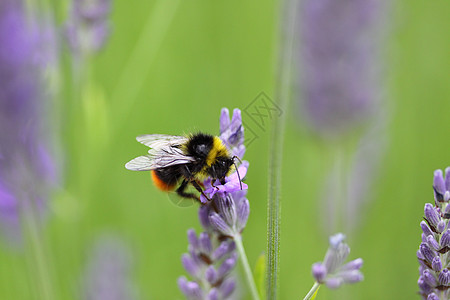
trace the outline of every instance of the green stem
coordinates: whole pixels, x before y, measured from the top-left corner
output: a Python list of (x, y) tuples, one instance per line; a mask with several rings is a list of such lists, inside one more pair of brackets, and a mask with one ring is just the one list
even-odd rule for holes
[(316, 292), (320, 286), (320, 285), (321, 284), (316, 281), (310, 290), (304, 298), (303, 300), (307, 300), (311, 299), (311, 298)]
[(28, 205), (24, 205), (23, 214), (23, 218), (30, 244), (30, 248), (32, 256), (32, 260), (31, 261), (35, 268), (36, 281), (41, 295), (39, 298), (45, 300), (50, 300), (54, 299), (52, 287), (47, 260), (45, 254), (42, 238), (39, 234), (38, 229), (39, 225), (36, 219), (36, 207), (27, 207), (30, 206), (34, 206), (33, 203)]
[(295, 16), (298, 0), (286, 0), (283, 6), (283, 14), (281, 18), (283, 20), (280, 46), (275, 98), (278, 101), (281, 112), (281, 116), (275, 120), (271, 130), (271, 140), (269, 152), (269, 164), (268, 197), (267, 244), (267, 257), (266, 292), (267, 299), (276, 300), (278, 287), (279, 259), (281, 207), (280, 201), (281, 189), (281, 176), (282, 154), (285, 126), (285, 121), (288, 110), (291, 82), (291, 73), (295, 20)]
[(245, 251), (242, 241), (242, 239), (240, 235), (239, 235), (235, 237), (234, 236), (234, 240), (241, 259), (242, 264), (245, 272), (247, 281), (250, 288), (251, 293), (254, 300), (260, 300), (259, 296), (253, 276)]

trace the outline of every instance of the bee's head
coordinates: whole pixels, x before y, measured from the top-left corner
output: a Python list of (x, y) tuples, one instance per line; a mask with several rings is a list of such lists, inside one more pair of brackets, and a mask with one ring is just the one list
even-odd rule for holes
[(229, 173), (230, 169), (234, 162), (232, 158), (220, 156), (218, 156), (215, 161), (211, 166), (208, 171), (209, 174), (211, 178), (215, 179), (219, 179), (223, 185), (225, 182), (225, 176)]

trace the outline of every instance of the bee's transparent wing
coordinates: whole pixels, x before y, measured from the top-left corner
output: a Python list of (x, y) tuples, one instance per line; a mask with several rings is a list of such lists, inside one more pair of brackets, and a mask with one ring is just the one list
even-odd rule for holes
[[(161, 134), (151, 134), (147, 135), (142, 135), (137, 137), (136, 140), (141, 143), (155, 150), (159, 150), (165, 147), (176, 147), (181, 145), (187, 143), (188, 139), (187, 137)], [(149, 154), (151, 151), (150, 149)]]
[(164, 146), (158, 149), (153, 148), (149, 150), (149, 154), (144, 156), (140, 156), (128, 162), (125, 166), (127, 169), (137, 171), (145, 171), (172, 166), (174, 165), (183, 164), (189, 163), (195, 160), (191, 157), (185, 155), (181, 149), (176, 147), (170, 146)]

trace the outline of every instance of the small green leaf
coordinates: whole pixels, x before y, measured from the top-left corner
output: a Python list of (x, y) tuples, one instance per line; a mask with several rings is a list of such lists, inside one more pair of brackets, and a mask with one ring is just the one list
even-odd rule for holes
[(255, 281), (259, 295), (260, 295), (261, 299), (265, 299), (265, 276), (266, 262), (265, 255), (263, 252), (258, 258), (255, 265), (254, 274)]
[(311, 300), (314, 300), (315, 299), (320, 288), (320, 286), (319, 286), (311, 298)]

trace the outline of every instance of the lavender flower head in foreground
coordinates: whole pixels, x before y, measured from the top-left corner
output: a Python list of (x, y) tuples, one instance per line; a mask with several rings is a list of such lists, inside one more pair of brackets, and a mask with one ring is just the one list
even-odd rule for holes
[[(198, 300), (209, 299), (235, 299), (233, 292), (235, 288), (235, 280), (229, 275), (236, 264), (238, 257), (236, 250), (240, 253), (242, 260), (242, 247), (241, 234), (246, 224), (250, 212), (249, 203), (246, 197), (247, 185), (240, 182), (236, 171), (226, 178), (226, 183), (222, 185), (217, 181), (213, 187), (210, 179), (205, 180), (205, 194), (212, 200), (208, 203), (207, 199), (202, 198), (202, 205), (199, 210), (199, 218), (204, 231), (197, 236), (192, 229), (188, 231), (189, 253), (183, 255), (182, 260), (184, 267), (193, 280), (189, 282), (184, 276), (179, 278), (178, 283), (181, 290), (188, 299)], [(232, 154), (242, 158), (245, 152), (243, 127), (240, 110), (235, 109), (231, 121), (229, 115), (228, 109), (222, 109), (220, 121), (220, 137)], [(243, 161), (238, 169), (241, 180), (245, 175), (249, 165), (248, 161)]]
[(33, 211), (33, 218), (39, 217), (35, 213), (44, 211), (45, 204), (48, 197), (49, 191), (55, 180), (55, 169), (49, 153), (49, 136), (44, 135), (44, 131), (49, 131), (44, 121), (44, 113), (47, 106), (43, 92), (42, 65), (43, 49), (40, 44), (44, 30), (39, 22), (39, 18), (34, 18), (32, 22), (26, 18), (23, 6), (20, 1), (1, 1), (0, 6), (0, 225), (5, 233), (16, 239), (20, 226), (19, 216), (27, 216)]
[(346, 236), (338, 232), (338, 234), (331, 236), (329, 240), (330, 246), (325, 256), (324, 261), (313, 264), (312, 269), (312, 273), (314, 277), (319, 284), (325, 283), (328, 287), (334, 289), (339, 287), (345, 283), (356, 283), (363, 280), (363, 276), (360, 270), (364, 261), (360, 258), (356, 259), (344, 264), (345, 261), (350, 252), (349, 246), (344, 241)]
[(434, 180), (433, 184), (435, 204), (425, 203), (424, 214), (424, 220), (420, 224), (422, 231), (422, 241), (417, 252), (418, 260), (420, 264), (419, 271), (420, 275), (418, 281), (420, 293), (424, 299), (449, 299), (450, 295), (449, 289), (450, 285), (450, 272), (448, 268), (450, 261), (448, 254), (450, 247), (450, 231), (448, 227), (450, 216), (450, 207), (449, 203), (450, 197), (450, 166), (445, 169), (445, 179), (441, 170), (434, 171)]

